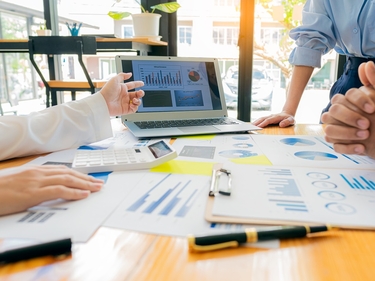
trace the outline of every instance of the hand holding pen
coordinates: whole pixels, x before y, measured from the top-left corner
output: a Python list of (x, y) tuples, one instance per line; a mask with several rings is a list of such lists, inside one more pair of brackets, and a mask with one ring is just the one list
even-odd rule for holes
[(276, 230), (271, 230), (257, 231), (253, 228), (247, 229), (243, 232), (213, 235), (197, 237), (190, 235), (188, 236), (189, 250), (192, 252), (197, 252), (208, 251), (226, 248), (231, 247), (238, 247), (242, 243), (252, 243), (260, 241), (264, 241), (276, 239), (295, 238), (300, 238), (305, 236), (310, 233), (315, 233), (319, 232), (328, 231), (332, 229), (329, 225), (324, 225), (322, 226), (298, 226), (278, 229)]

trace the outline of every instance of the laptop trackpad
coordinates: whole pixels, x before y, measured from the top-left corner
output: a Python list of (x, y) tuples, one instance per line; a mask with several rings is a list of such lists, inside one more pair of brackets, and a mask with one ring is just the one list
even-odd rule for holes
[(208, 132), (212, 133), (216, 132), (220, 132), (222, 131), (218, 129), (213, 126), (194, 126), (190, 127), (178, 127), (178, 129), (186, 133), (196, 133), (203, 132), (201, 133)]

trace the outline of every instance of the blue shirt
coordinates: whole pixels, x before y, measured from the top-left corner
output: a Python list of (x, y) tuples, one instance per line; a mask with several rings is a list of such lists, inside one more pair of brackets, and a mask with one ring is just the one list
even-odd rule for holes
[(333, 49), (340, 54), (351, 56), (368, 58), (369, 57), (375, 58), (375, 0), (307, 0), (304, 6), (302, 16), (302, 25), (290, 31), (290, 37), (295, 40), (297, 46), (292, 52), (289, 58), (289, 62), (293, 65), (299, 65), (317, 67), (321, 67), (321, 57)]

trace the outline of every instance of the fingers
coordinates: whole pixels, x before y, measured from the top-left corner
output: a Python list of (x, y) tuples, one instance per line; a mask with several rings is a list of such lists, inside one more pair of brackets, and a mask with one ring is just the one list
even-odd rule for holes
[(142, 81), (130, 81), (132, 82), (128, 82), (124, 83), (126, 84), (128, 90), (130, 90), (144, 86), (144, 82)]
[(48, 201), (57, 199), (72, 200), (78, 200), (86, 198), (92, 193), (88, 190), (84, 190), (71, 188), (61, 185), (53, 185), (51, 186), (45, 187), (39, 190), (38, 195), (39, 200), (40, 198), (40, 202)]
[[(35, 167), (29, 170), (31, 176), (36, 177), (40, 179), (40, 188), (36, 191), (41, 202), (58, 198), (74, 200), (85, 198), (92, 192), (100, 191), (104, 183), (102, 180), (86, 175), (63, 166), (50, 166), (46, 165), (46, 166)], [(42, 175), (37, 175), (36, 173), (40, 173)]]
[(127, 80), (131, 78), (132, 77), (132, 73), (130, 72), (128, 73), (120, 73), (116, 76), (119, 77), (121, 81)]
[(367, 76), (367, 78), (372, 86), (375, 88), (375, 65), (373, 61), (369, 61), (368, 63), (367, 61), (365, 68)]
[(321, 118), (322, 122), (328, 124), (343, 124), (361, 129), (368, 129), (370, 125), (370, 121), (359, 113), (353, 111), (345, 106), (341, 104), (333, 104), (330, 108), (328, 113), (324, 113)]
[(356, 128), (352, 127), (337, 125), (326, 125), (324, 129), (326, 138), (328, 138), (330, 143), (343, 142), (350, 142), (354, 140), (364, 140), (368, 138), (369, 136), (369, 131), (367, 130), (360, 130)]
[(363, 85), (375, 87), (375, 66), (374, 62), (370, 61), (366, 63), (362, 63), (359, 67), (358, 71), (359, 77)]
[(286, 116), (285, 114), (278, 114), (274, 115), (271, 115), (266, 117), (262, 117), (258, 119), (253, 122), (251, 122), (255, 125), (263, 128), (269, 125), (274, 124), (279, 124), (280, 127), (287, 127), (293, 125), (295, 121), (293, 116), (289, 115)]
[(365, 146), (361, 144), (345, 144), (335, 143), (333, 146), (335, 151), (342, 154), (351, 154), (364, 155), (365, 153)]
[[(127, 87), (128, 90), (130, 90), (144, 86), (144, 82), (142, 81), (130, 81), (125, 83)], [(125, 80), (128, 80), (132, 75), (132, 73), (120, 73), (116, 76), (120, 78), (121, 82)]]
[(294, 125), (295, 124), (295, 120), (293, 116), (290, 116), (280, 122), (279, 125), (282, 128)]
[(66, 175), (70, 175), (77, 178), (95, 183), (99, 183), (103, 184), (103, 180), (95, 178), (95, 177), (81, 173), (62, 165), (44, 165), (42, 166), (36, 166), (37, 169), (41, 170), (44, 174), (45, 176)]
[(357, 107), (363, 111), (369, 114), (372, 114), (375, 110), (375, 91), (370, 87), (362, 87), (358, 89), (350, 89), (346, 94), (346, 98), (352, 105), (356, 105), (353, 107), (349, 104), (348, 103), (349, 108), (354, 109), (352, 110), (357, 110), (356, 106)]

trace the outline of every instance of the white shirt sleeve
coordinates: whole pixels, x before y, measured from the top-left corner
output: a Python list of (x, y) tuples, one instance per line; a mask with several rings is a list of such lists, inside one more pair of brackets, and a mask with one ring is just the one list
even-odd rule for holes
[(26, 116), (0, 116), (0, 160), (62, 150), (77, 147), (84, 144), (88, 144), (97, 141), (113, 136), (110, 119), (109, 112), (103, 96), (99, 92), (81, 100), (69, 102), (54, 106), (38, 112), (34, 112)]

